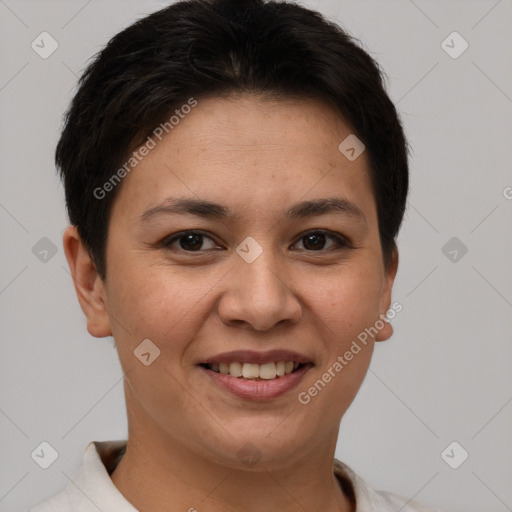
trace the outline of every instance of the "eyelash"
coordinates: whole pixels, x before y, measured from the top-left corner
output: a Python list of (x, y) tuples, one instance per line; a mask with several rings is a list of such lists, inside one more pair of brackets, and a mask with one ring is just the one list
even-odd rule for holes
[[(337, 247), (333, 248), (314, 250), (302, 249), (307, 252), (314, 253), (330, 252), (334, 250), (353, 248), (352, 244), (347, 238), (340, 234), (321, 229), (314, 229), (301, 234), (293, 245), (295, 245), (308, 236), (316, 234), (324, 235), (333, 240)], [(180, 247), (172, 247), (173, 243), (178, 241), (188, 235), (196, 235), (210, 239), (212, 242), (217, 243), (207, 234), (199, 230), (190, 230), (188, 231), (182, 231), (164, 239), (160, 244), (162, 248), (169, 250), (174, 250), (189, 254), (199, 253), (200, 254), (205, 252), (205, 250), (190, 251), (183, 249)]]

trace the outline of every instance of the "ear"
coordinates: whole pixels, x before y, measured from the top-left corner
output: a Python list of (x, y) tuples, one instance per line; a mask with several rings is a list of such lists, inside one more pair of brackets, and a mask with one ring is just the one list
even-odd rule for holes
[[(380, 309), (381, 315), (386, 315), (386, 313), (389, 309), (391, 304), (392, 289), (398, 267), (399, 256), (398, 255), (398, 250), (395, 245), (393, 250), (391, 260), (385, 271), (381, 295)], [(377, 334), (374, 341), (384, 341), (390, 338), (393, 333), (393, 326), (388, 322), (383, 319), (384, 326)]]
[(73, 280), (78, 300), (83, 311), (87, 319), (87, 330), (92, 336), (100, 338), (112, 335), (109, 317), (106, 307), (106, 295), (103, 281), (100, 277), (86, 247), (84, 245), (75, 226), (69, 226), (65, 231), (63, 235), (63, 246)]

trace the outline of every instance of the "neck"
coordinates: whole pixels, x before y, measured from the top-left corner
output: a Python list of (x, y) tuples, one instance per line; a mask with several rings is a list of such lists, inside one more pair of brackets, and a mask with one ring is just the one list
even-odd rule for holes
[(269, 510), (279, 510), (283, 512), (295, 512), (307, 510), (322, 510), (326, 512), (353, 512), (353, 508), (333, 472), (334, 453), (338, 431), (332, 432), (327, 442), (314, 447), (301, 457), (294, 456), (292, 464), (268, 466), (256, 463), (253, 467), (243, 468), (225, 463), (216, 456), (194, 449), (185, 442), (173, 438), (154, 425), (149, 425), (147, 421), (135, 421), (142, 417), (128, 407), (129, 432), (126, 452), (111, 476), (112, 482), (130, 503), (141, 512), (169, 509), (170, 503), (175, 510), (221, 512), (237, 511), (252, 512), (265, 512)]
[(130, 440), (125, 455), (111, 476), (113, 483), (131, 504), (141, 512), (166, 509), (171, 503), (176, 510), (221, 512), (232, 511), (260, 512), (277, 509), (283, 512), (310, 510), (323, 510), (327, 512), (352, 512), (352, 508), (333, 474), (332, 463), (323, 465), (310, 461), (302, 466), (275, 471), (234, 470), (213, 464), (206, 459), (200, 464), (195, 456), (184, 456), (179, 449), (167, 453), (148, 451)]

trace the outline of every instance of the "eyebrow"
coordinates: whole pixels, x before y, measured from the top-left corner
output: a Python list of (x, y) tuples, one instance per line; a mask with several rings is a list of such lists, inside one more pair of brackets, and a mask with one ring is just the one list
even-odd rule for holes
[[(163, 215), (193, 215), (206, 218), (222, 220), (226, 220), (230, 219), (235, 220), (240, 217), (221, 204), (198, 199), (188, 198), (168, 198), (159, 205), (148, 209), (141, 215), (140, 220), (145, 223), (154, 218)], [(363, 211), (354, 203), (345, 198), (335, 197), (302, 201), (292, 206), (289, 210), (284, 213), (289, 220), (318, 216), (331, 213), (341, 214), (351, 218), (359, 222), (366, 227), (367, 221)]]

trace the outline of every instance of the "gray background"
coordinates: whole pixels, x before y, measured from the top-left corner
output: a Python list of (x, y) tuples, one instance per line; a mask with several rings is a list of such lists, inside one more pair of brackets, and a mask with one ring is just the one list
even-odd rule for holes
[[(343, 420), (336, 456), (350, 465), (374, 486), (407, 495), (448, 512), (503, 512), (512, 510), (512, 374), (510, 367), (512, 360), (512, 230), (512, 142), (512, 1), (445, 1), (368, 1), (312, 0), (304, 3), (338, 20), (379, 61), (389, 77), (388, 91), (399, 109), (414, 152), (411, 159), (411, 189), (404, 226), (399, 237), (400, 265), (393, 296), (404, 305), (394, 321), (395, 334), (390, 341), (377, 345), (374, 360), (359, 395)], [(98, 340), (87, 335), (84, 319), (76, 299), (61, 246), (61, 234), (66, 225), (63, 192), (55, 173), (53, 154), (63, 115), (85, 63), (116, 32), (166, 2), (144, 1), (40, 1), (0, 0), (1, 73), (0, 78), (0, 133), (1, 155), (0, 223), (2, 236), (2, 261), (0, 273), (1, 342), (0, 377), (0, 511), (23, 510), (62, 489), (81, 462), (83, 451), (89, 441), (125, 438), (127, 433), (121, 369), (111, 339)], [(57, 461), (45, 471), (35, 463), (30, 454), (44, 440), (58, 451)], [(48, 31), (60, 46), (48, 59), (42, 59), (30, 46), (42, 31)], [(470, 456), (458, 469), (452, 469), (440, 455), (455, 440)], [(470, 44), (458, 58), (453, 58), (442, 48), (442, 41), (455, 30)], [(457, 237), (457, 261), (442, 248), (453, 237)], [(461, 447), (449, 452), (451, 463), (460, 461)], [(461, 48), (460, 41), (447, 39), (454, 52)], [(461, 243), (469, 250), (461, 257)]]

